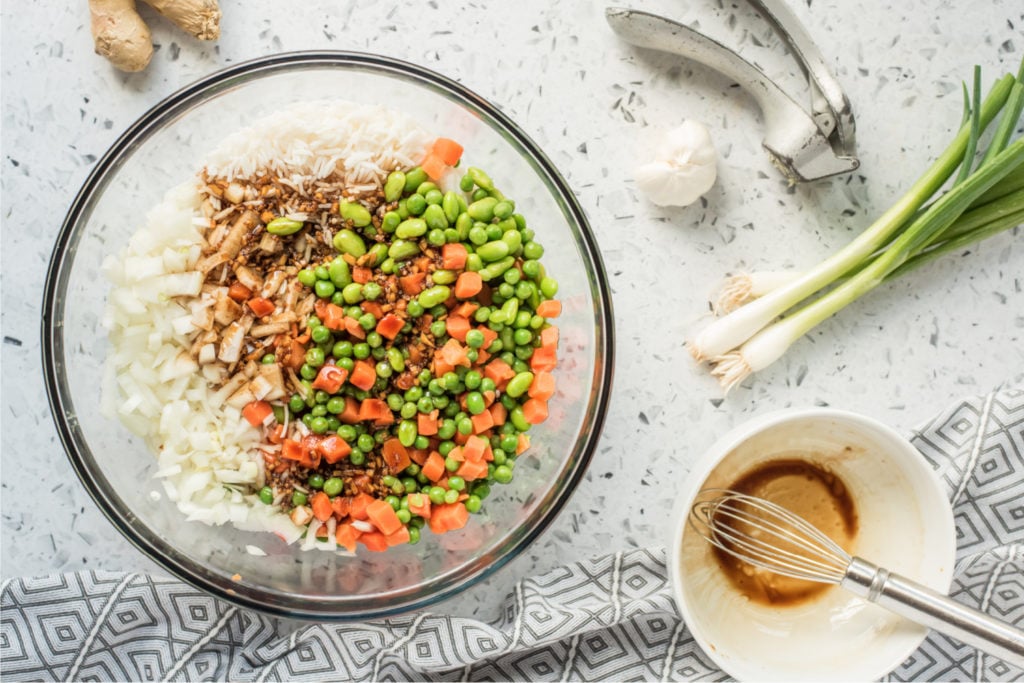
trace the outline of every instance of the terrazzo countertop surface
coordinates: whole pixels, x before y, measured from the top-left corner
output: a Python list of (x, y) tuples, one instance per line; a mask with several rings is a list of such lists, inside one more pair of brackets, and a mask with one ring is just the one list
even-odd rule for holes
[[(791, 406), (831, 406), (867, 414), (905, 431), (953, 399), (1024, 379), (1024, 255), (1019, 228), (876, 290), (801, 340), (784, 359), (724, 397), (715, 383), (691, 361), (681, 342), (706, 316), (708, 294), (726, 271), (806, 268), (848, 241), (896, 199), (949, 139), (961, 116), (961, 81), (980, 63), (988, 83), (1000, 72), (1016, 70), (1024, 45), (1024, 8), (1016, 1), (804, 2), (793, 4), (845, 88), (857, 114), (861, 168), (850, 176), (789, 188), (760, 149), (762, 125), (753, 101), (725, 78), (680, 58), (634, 49), (617, 40), (604, 21), (604, 3), (537, 0), (421, 3), (223, 0), (223, 37), (216, 46), (193, 41), (144, 9), (159, 49), (146, 73), (123, 75), (93, 54), (85, 0), (65, 2), (4, 3), (2, 21), (2, 330), (2, 572), (5, 577), (92, 568), (161, 571), (115, 532), (79, 484), (58, 441), (46, 401), (40, 363), (40, 301), (47, 262), (64, 213), (95, 161), (135, 118), (176, 89), (229, 64), (282, 51), (319, 48), (376, 52), (427, 66), (459, 81), (502, 108), (546, 151), (573, 187), (591, 220), (613, 289), (618, 347), (615, 387), (603, 437), (585, 479), (552, 527), (510, 565), (437, 609), (458, 614), (485, 613), (521, 576), (617, 549), (666, 543), (674, 494), (694, 461), (720, 434), (756, 414)], [(720, 155), (718, 182), (703, 201), (686, 209), (658, 209), (637, 194), (631, 170), (648, 157), (656, 134), (687, 117), (707, 123)], [(636, 6), (686, 21), (734, 46), (797, 94), (802, 82), (776, 34), (743, 3), (636, 0)]]

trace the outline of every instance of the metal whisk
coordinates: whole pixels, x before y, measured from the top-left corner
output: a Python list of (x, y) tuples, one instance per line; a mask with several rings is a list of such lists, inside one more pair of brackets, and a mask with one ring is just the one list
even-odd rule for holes
[(701, 492), (689, 515), (690, 525), (709, 543), (739, 560), (780, 575), (822, 583), (838, 585), (854, 594), (915, 622), (985, 651), (1019, 667), (1024, 667), (1024, 633), (981, 612), (960, 604), (933, 590), (848, 553), (806, 520), (769, 501), (729, 490), (710, 489)]

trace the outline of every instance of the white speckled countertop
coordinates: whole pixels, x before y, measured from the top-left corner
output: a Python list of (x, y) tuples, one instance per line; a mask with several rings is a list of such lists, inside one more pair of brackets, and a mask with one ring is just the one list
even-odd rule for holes
[[(610, 416), (586, 479), (551, 528), (513, 563), (439, 609), (466, 614), (488, 609), (523, 574), (616, 549), (665, 543), (673, 493), (696, 456), (722, 432), (753, 415), (787, 406), (827, 405), (866, 413), (905, 431), (961, 394), (981, 393), (1024, 378), (1024, 254), (1018, 229), (881, 288), (822, 325), (774, 366), (723, 399), (717, 386), (691, 362), (681, 342), (707, 310), (706, 297), (721, 274), (740, 268), (806, 267), (846, 242), (892, 201), (938, 151), (960, 120), (960, 81), (981, 63), (988, 83), (999, 71), (1016, 70), (1024, 45), (1024, 9), (1014, 0), (977, 3), (922, 0), (901, 3), (820, 1), (793, 3), (850, 96), (858, 121), (861, 168), (855, 175), (788, 189), (760, 149), (761, 125), (753, 101), (722, 77), (679, 58), (636, 50), (618, 41), (603, 21), (603, 4), (581, 0), (500, 2), (431, 0), (425, 3), (222, 0), (224, 36), (216, 47), (190, 40), (147, 11), (159, 49), (145, 74), (122, 75), (92, 53), (85, 0), (6, 3), (2, 26), (2, 287), (2, 570), (5, 577), (89, 568), (159, 571), (114, 531), (79, 485), (56, 438), (41, 378), (39, 314), (46, 263), (65, 210), (96, 159), (137, 116), (178, 88), (227, 64), (284, 50), (323, 48), (377, 52), (439, 70), (499, 105), (547, 152), (577, 192), (599, 241), (614, 294), (619, 352)], [(661, 211), (638, 196), (630, 175), (653, 131), (677, 124), (685, 116), (708, 123), (721, 156), (718, 182), (701, 205)], [(635, 6), (689, 21), (733, 44), (787, 85), (799, 82), (778, 38), (744, 3), (635, 0)]]

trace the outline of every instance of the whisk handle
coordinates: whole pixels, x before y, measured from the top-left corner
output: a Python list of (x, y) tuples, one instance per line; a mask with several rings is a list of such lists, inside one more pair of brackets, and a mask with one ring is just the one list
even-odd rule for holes
[(1024, 633), (1005, 623), (955, 601), (940, 593), (864, 560), (854, 557), (851, 562), (840, 585), (845, 589), (908, 619), (998, 657), (1018, 667), (1024, 668)]

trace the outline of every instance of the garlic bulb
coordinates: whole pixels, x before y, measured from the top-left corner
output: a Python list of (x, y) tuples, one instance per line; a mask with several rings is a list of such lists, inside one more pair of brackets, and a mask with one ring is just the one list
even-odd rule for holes
[(716, 155), (708, 129), (698, 121), (686, 120), (679, 127), (668, 132), (664, 137), (653, 162), (642, 165), (635, 170), (636, 184), (652, 202), (660, 206), (686, 206), (694, 202), (711, 188), (717, 178)]

